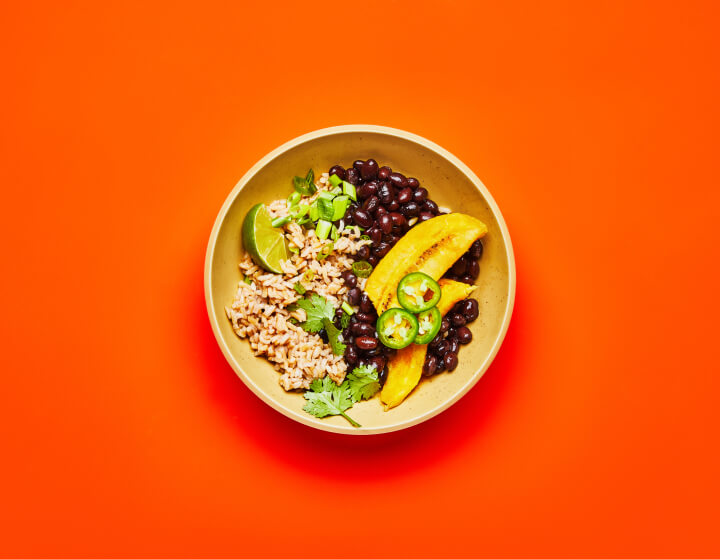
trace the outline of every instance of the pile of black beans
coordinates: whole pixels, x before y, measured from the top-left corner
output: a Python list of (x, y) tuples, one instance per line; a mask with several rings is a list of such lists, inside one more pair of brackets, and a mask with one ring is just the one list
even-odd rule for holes
[(428, 350), (423, 368), (423, 375), (430, 376), (446, 371), (451, 372), (458, 366), (458, 353), (461, 345), (469, 344), (472, 340), (472, 333), (466, 325), (474, 321), (479, 316), (479, 306), (477, 300), (470, 298), (458, 302), (449, 313), (443, 317), (440, 332), (428, 345)]
[[(417, 179), (395, 172), (388, 166), (381, 166), (373, 159), (355, 161), (348, 169), (336, 164), (328, 172), (356, 186), (357, 200), (350, 205), (344, 217), (345, 224), (361, 226), (372, 241), (371, 245), (362, 247), (355, 256), (356, 260), (367, 261), (374, 267), (411, 227), (410, 221), (416, 217), (415, 225), (441, 214), (437, 204), (428, 197), (428, 191), (422, 187)], [(342, 332), (346, 347), (344, 358), (350, 369), (359, 365), (373, 365), (380, 374), (380, 380), (383, 385), (387, 375), (386, 363), (397, 351), (385, 346), (379, 341), (376, 329), (377, 314), (367, 294), (360, 289), (355, 274), (347, 270), (342, 277), (348, 290), (347, 300), (350, 305), (359, 307), (359, 311), (351, 316), (349, 324)], [(445, 371), (452, 371), (457, 367), (459, 346), (472, 341), (472, 333), (465, 325), (478, 317), (478, 302), (472, 298), (458, 303), (443, 319), (441, 331), (429, 345), (423, 373), (428, 376)], [(451, 268), (445, 277), (473, 284), (479, 273), (479, 260), (484, 249), (479, 239)], [(335, 326), (340, 330), (343, 311), (339, 308), (336, 314)]]
[(409, 222), (414, 218), (420, 223), (440, 214), (438, 205), (428, 197), (428, 190), (422, 187), (416, 178), (408, 178), (386, 166), (381, 166), (373, 159), (355, 161), (351, 167), (345, 168), (337, 164), (330, 168), (329, 173), (349, 182), (356, 187), (357, 201), (351, 204), (346, 212), (344, 219), (346, 224), (355, 224), (365, 229), (364, 234), (369, 235), (373, 245), (364, 247), (356, 255), (356, 260), (364, 260), (375, 266), (410, 228)]
[(469, 284), (473, 284), (480, 272), (479, 261), (482, 256), (483, 250), (483, 244), (479, 238), (472, 245), (468, 251), (459, 259), (454, 264), (447, 272), (444, 276), (446, 278), (463, 282)]

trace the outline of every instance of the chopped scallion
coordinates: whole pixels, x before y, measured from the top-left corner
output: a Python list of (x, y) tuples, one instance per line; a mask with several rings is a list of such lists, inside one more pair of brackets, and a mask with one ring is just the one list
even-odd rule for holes
[(291, 220), (290, 216), (285, 216), (283, 217), (278, 217), (272, 220), (271, 225), (276, 228), (281, 227), (289, 223)]
[(316, 234), (318, 238), (323, 239), (327, 239), (328, 236), (331, 230), (332, 224), (331, 222), (323, 219), (319, 219), (316, 229)]
[(347, 301), (345, 301), (344, 303), (343, 301), (341, 308), (349, 315), (353, 315), (355, 312), (353, 308), (351, 307)]
[(337, 186), (341, 184), (342, 183), (342, 179), (335, 174), (334, 174), (329, 177), (329, 181), (333, 186)]
[(350, 204), (350, 200), (349, 196), (345, 195), (341, 195), (334, 198), (332, 202), (334, 210), (332, 218), (332, 221), (337, 221), (343, 218)]
[(344, 194), (349, 196), (353, 201), (357, 201), (356, 187), (352, 184), (346, 181), (343, 181), (342, 184)]

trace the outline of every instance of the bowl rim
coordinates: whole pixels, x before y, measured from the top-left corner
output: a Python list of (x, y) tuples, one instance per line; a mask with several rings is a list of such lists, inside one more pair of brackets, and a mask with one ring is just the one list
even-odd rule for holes
[[(508, 330), (514, 307), (516, 287), (516, 270), (513, 250), (509, 232), (501, 212), (490, 192), (470, 168), (450, 152), (426, 138), (400, 129), (377, 125), (355, 124), (323, 128), (299, 136), (281, 145), (264, 156), (243, 175), (226, 198), (215, 220), (207, 246), (204, 268), (204, 288), (207, 312), (215, 338), (224, 356), (237, 375), (254, 394), (271, 407), (289, 418), (307, 426), (329, 432), (356, 435), (368, 435), (386, 433), (401, 430), (422, 423), (439, 414), (460, 400), (479, 381), (495, 358)], [(253, 176), (270, 162), (288, 150), (311, 140), (341, 133), (378, 133), (398, 137), (418, 144), (439, 154), (462, 171), (482, 194), (496, 219), (505, 244), (508, 267), (508, 297), (500, 330), (485, 360), (478, 366), (465, 384), (453, 395), (433, 408), (408, 420), (375, 428), (330, 425), (315, 417), (289, 408), (271, 398), (256, 384), (235, 359), (221, 333), (221, 327), (215, 313), (212, 291), (212, 265), (219, 231), (230, 207), (240, 192)]]

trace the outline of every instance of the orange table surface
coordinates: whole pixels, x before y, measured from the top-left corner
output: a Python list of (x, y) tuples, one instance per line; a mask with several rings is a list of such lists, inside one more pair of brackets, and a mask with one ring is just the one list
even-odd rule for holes
[[(8, 2), (0, 18), (3, 81), (0, 135), (2, 278), (0, 425), (0, 556), (506, 557), (720, 556), (720, 412), (719, 304), (718, 13), (714, 2), (471, 2), (467, 1), (303, 2)], [(517, 299), (512, 324), (499, 355), (481, 382), (455, 406), (429, 422), (403, 432), (362, 439), (318, 432), (289, 421), (261, 402), (238, 380), (217, 348), (206, 317), (202, 280), (205, 247), (216, 213), (236, 181), (265, 153), (297, 135), (326, 126), (353, 123), (381, 124), (419, 133), (448, 149), (470, 166), (488, 186), (507, 219), (517, 259)]]

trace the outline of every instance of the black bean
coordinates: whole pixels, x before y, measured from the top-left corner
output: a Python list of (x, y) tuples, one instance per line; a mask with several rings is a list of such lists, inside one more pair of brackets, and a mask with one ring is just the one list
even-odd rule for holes
[(352, 305), (358, 305), (360, 298), (361, 290), (355, 286), (354, 288), (350, 289), (347, 294), (347, 298), (348, 302)]
[(474, 321), (479, 315), (479, 306), (477, 300), (470, 298), (472, 299), (467, 299), (465, 304), (463, 308), (463, 312), (468, 322)]
[(438, 359), (438, 363), (436, 371), (436, 374), (438, 374), (442, 373), (446, 369), (444, 361), (442, 359)]
[(374, 313), (374, 306), (367, 293), (363, 292), (360, 298), (359, 307), (360, 305), (360, 310), (366, 313)]
[(351, 333), (356, 336), (374, 336), (375, 332), (374, 326), (370, 324), (358, 322), (354, 324), (351, 328)]
[(447, 332), (450, 327), (450, 321), (448, 317), (447, 316), (443, 318), (441, 323), (440, 332), (443, 333)]
[(378, 166), (377, 162), (373, 159), (368, 159), (363, 165), (360, 171), (361, 173), (361, 178), (366, 181), (376, 179), (378, 172)]
[(354, 222), (361, 227), (368, 228), (373, 225), (373, 219), (371, 215), (367, 212), (363, 210), (359, 209), (354, 212)]
[(404, 204), (411, 201), (413, 198), (413, 194), (412, 190), (408, 187), (406, 187), (397, 194), (396, 199), (400, 204)]
[(377, 190), (378, 195), (382, 204), (389, 204), (393, 200), (394, 196), (394, 191), (391, 185), (387, 182), (382, 182), (379, 186)]
[(380, 216), (377, 220), (378, 225), (380, 229), (381, 229), (383, 233), (388, 234), (392, 231), (393, 223), (392, 218), (387, 214)]
[(440, 343), (444, 342), (444, 337), (442, 333), (438, 333), (428, 345), (429, 349), (434, 352), (436, 350)]
[(360, 172), (365, 162), (364, 160), (356, 160), (355, 162), (354, 160), (353, 167), (359, 172)]
[(479, 264), (476, 259), (471, 259), (468, 263), (467, 274), (473, 278), (473, 280), (477, 278), (479, 274), (480, 270)]
[(407, 179), (408, 183), (408, 186), (413, 189), (415, 189), (419, 187), (419, 180), (413, 177)]
[(344, 356), (345, 361), (350, 365), (356, 364), (358, 360), (358, 353), (356, 347), (353, 345), (347, 344), (345, 349)]
[(378, 219), (383, 215), (388, 214), (388, 211), (384, 206), (380, 205), (377, 209), (375, 213), (375, 218)]
[(346, 174), (345, 170), (342, 166), (338, 165), (335, 165), (329, 169), (329, 176), (336, 175), (342, 180), (346, 179)]
[(393, 246), (400, 240), (400, 236), (396, 235), (391, 235), (388, 240), (387, 242), (392, 246)]
[(360, 311), (354, 315), (357, 316), (359, 322), (368, 323), (374, 323), (377, 317), (374, 313)]
[(422, 211), (421, 213), (420, 211), (418, 222), (423, 222), (433, 218), (435, 216), (432, 212), (426, 211)]
[(393, 226), (397, 227), (401, 227), (405, 225), (407, 222), (406, 218), (401, 214), (397, 212), (393, 212), (389, 214), (389, 216), (392, 221)]
[(344, 279), (344, 284), (350, 289), (355, 288), (357, 284), (357, 278), (351, 271)]
[(391, 212), (397, 211), (400, 207), (400, 205), (397, 201), (393, 199), (387, 206), (388, 210)]
[(413, 200), (419, 204), (423, 204), (426, 200), (428, 195), (428, 190), (423, 188), (419, 188), (413, 192)]
[(379, 374), (378, 380), (379, 380), (381, 387), (385, 384), (387, 377), (388, 372), (387, 368), (382, 370)]
[(365, 259), (368, 263), (374, 267), (376, 266), (379, 261), (378, 257), (374, 255), (370, 255), (367, 259)]
[(393, 357), (397, 354), (397, 350), (383, 345), (383, 354), (389, 359)]
[(370, 213), (374, 213), (378, 209), (380, 205), (380, 199), (375, 195), (371, 195), (363, 204), (363, 209)]
[(446, 335), (446, 339), (456, 338), (457, 336), (457, 332), (456, 328), (452, 327), (447, 331)]
[(383, 180), (383, 181), (387, 180), (391, 173), (392, 173), (392, 169), (387, 166), (383, 166), (379, 168), (378, 173), (378, 179)]
[(354, 224), (353, 218), (354, 210), (349, 207), (345, 214), (343, 218), (345, 222), (345, 224), (349, 226)]
[(436, 216), (439, 212), (439, 208), (437, 204), (433, 201), (431, 200), (426, 200), (423, 204), (423, 210), (431, 212)]
[(368, 361), (368, 366), (374, 366), (377, 372), (381, 372), (385, 368), (386, 362), (386, 358), (382, 356), (376, 356)]
[(367, 350), (376, 348), (378, 344), (378, 340), (371, 336), (360, 336), (355, 339), (355, 344), (359, 349), (363, 350)]
[(472, 257), (478, 260), (481, 258), (483, 251), (483, 246), (482, 241), (478, 238), (471, 246), (469, 252)]
[(450, 342), (446, 340), (444, 340), (438, 344), (434, 351), (435, 355), (442, 356), (449, 350), (450, 346)]
[(382, 235), (382, 231), (374, 224), (372, 228), (367, 229), (365, 233), (369, 236), (374, 246), (378, 245), (381, 239)]
[(463, 256), (455, 262), (451, 268), (452, 273), (459, 276), (465, 274), (467, 267), (467, 260), (465, 256)]
[(452, 372), (456, 368), (458, 364), (458, 357), (456, 353), (449, 352), (444, 356), (443, 360), (445, 367), (448, 372)]
[(462, 326), (466, 324), (466, 319), (463, 315), (459, 313), (455, 313), (450, 317), (451, 323), (453, 326), (458, 327)]
[(367, 357), (371, 357), (380, 356), (382, 352), (381, 348), (379, 343), (375, 348), (370, 349), (362, 351), (362, 354)]
[(346, 176), (345, 180), (353, 185), (357, 185), (360, 179), (359, 171), (353, 168), (346, 169)]
[(457, 337), (452, 337), (454, 338), (449, 339), (450, 345), (448, 352), (456, 354), (458, 353), (460, 346), (459, 341)]
[(363, 200), (373, 195), (377, 192), (377, 185), (370, 183), (366, 183), (358, 186), (356, 192), (358, 199)]
[(400, 173), (394, 172), (389, 175), (389, 180), (392, 184), (398, 188), (404, 188), (408, 186), (408, 181), (406, 177)]
[(365, 245), (358, 249), (357, 256), (359, 260), (367, 260), (370, 255), (370, 248), (366, 245)]
[(472, 340), (472, 333), (468, 327), (464, 326), (457, 329), (457, 339), (459, 343), (464, 345), (470, 343)]
[(414, 217), (418, 216), (420, 211), (419, 206), (416, 202), (411, 201), (401, 206), (401, 211), (405, 216), (410, 217)]
[(323, 328), (317, 333), (326, 344), (327, 342), (328, 344), (329, 340), (326, 330)]
[(374, 254), (380, 258), (384, 257), (389, 251), (391, 248), (390, 244), (386, 242), (382, 242), (377, 245), (377, 246), (373, 251)]
[(464, 275), (458, 279), (459, 281), (470, 285), (474, 284), (474, 279), (468, 274)]
[(431, 376), (435, 373), (437, 369), (437, 365), (438, 361), (436, 356), (432, 355), (428, 355), (424, 363), (422, 373), (426, 376)]

